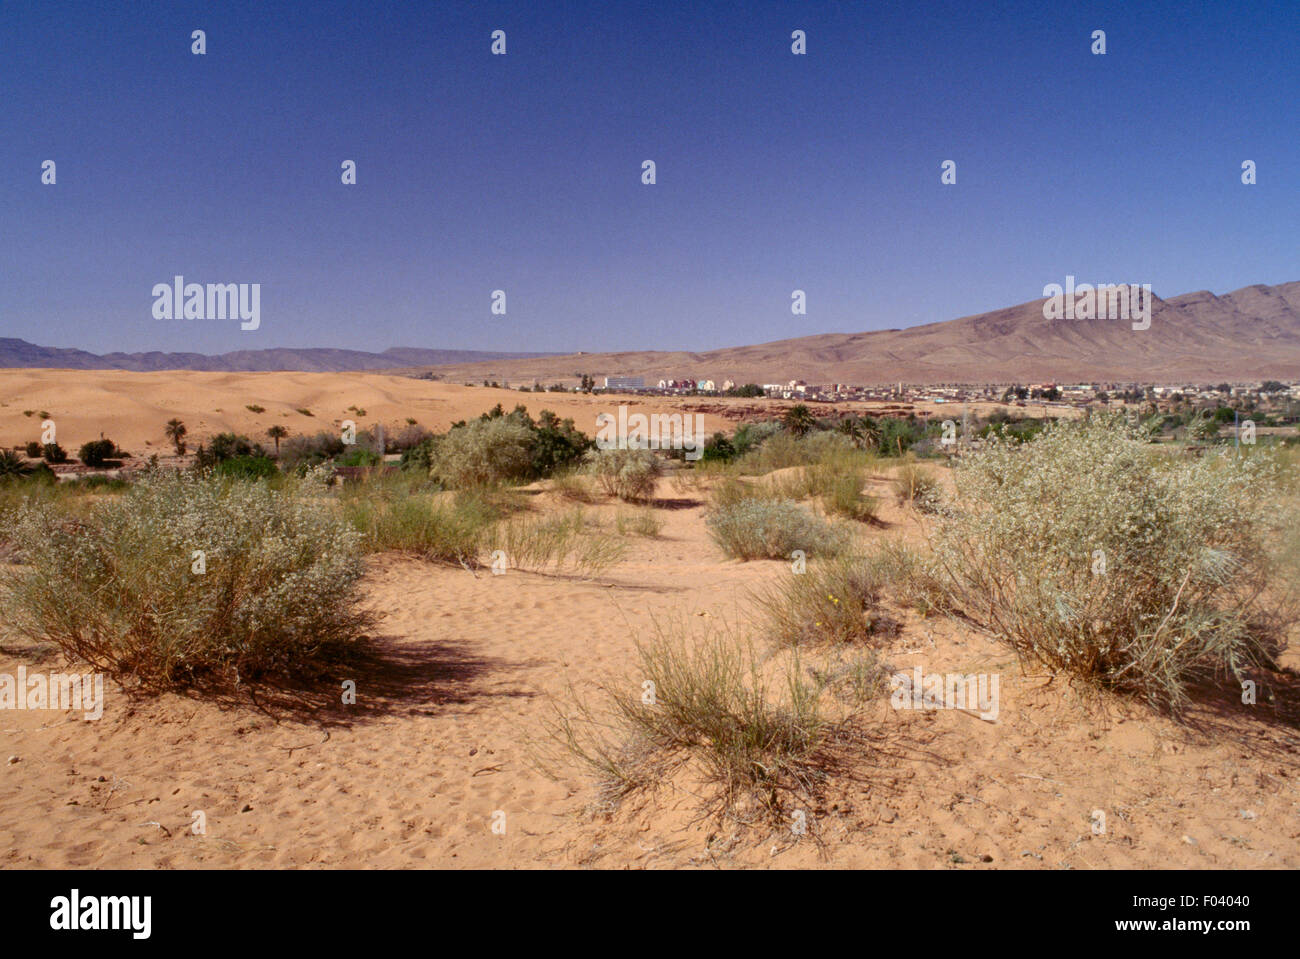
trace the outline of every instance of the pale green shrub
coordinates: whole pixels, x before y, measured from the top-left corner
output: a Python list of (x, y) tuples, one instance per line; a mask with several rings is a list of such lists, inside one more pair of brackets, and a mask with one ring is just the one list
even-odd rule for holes
[(1281, 628), (1281, 613), (1264, 598), (1275, 569), (1268, 550), (1276, 526), (1295, 529), (1295, 513), (1278, 502), (1275, 469), (1262, 455), (1179, 457), (1149, 443), (1145, 433), (1128, 427), (1119, 416), (1108, 416), (1077, 424), (1053, 424), (1027, 444), (1015, 445), (992, 438), (984, 450), (964, 458), (955, 473), (957, 497), (934, 542), (934, 571), (947, 594), (947, 602), (1010, 644), (1022, 657), (1140, 696), (1156, 706), (1177, 710), (1188, 702), (1188, 686), (1199, 681), (1243, 679), (1250, 666), (1271, 662)]
[(586, 466), (607, 495), (631, 502), (641, 501), (653, 496), (657, 478), (664, 472), (661, 460), (650, 450), (635, 448), (592, 450), (586, 454)]
[[(319, 498), (307, 496), (295, 486), (276, 490), (263, 483), (226, 483), (185, 473), (149, 474), (123, 495), (96, 500), (80, 519), (50, 504), (29, 503), (18, 510), (12, 534), (25, 567), (15, 572), (0, 599), (8, 625), (31, 638), (55, 642), (67, 655), (111, 674), (128, 674), (151, 686), (178, 685), (221, 674), (239, 680), (270, 672), (289, 674), (312, 671), (349, 650), (373, 618), (360, 607), (358, 583), (363, 571), (357, 535)], [(195, 550), (203, 551), (204, 573), (194, 572)]]
[(789, 559), (794, 550), (802, 550), (807, 557), (833, 555), (847, 546), (847, 536), (796, 503), (784, 500), (745, 499), (729, 505), (713, 507), (706, 516), (706, 524), (713, 539), (729, 556), (743, 560), (764, 558)]
[(532, 467), (533, 433), (527, 427), (508, 418), (495, 418), (486, 420), (477, 420), (451, 430), (440, 438), (433, 450), (430, 473), (451, 488), (462, 488), (511, 482), (527, 477)]

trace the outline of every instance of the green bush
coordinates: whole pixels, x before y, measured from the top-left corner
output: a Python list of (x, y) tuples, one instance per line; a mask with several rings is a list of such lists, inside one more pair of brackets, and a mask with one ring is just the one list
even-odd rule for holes
[(877, 445), (880, 453), (886, 456), (902, 456), (924, 437), (924, 429), (920, 422), (913, 417), (906, 418), (898, 417), (887, 417), (880, 420), (876, 426), (878, 433)]
[(260, 444), (254, 444), (247, 436), (226, 432), (214, 436), (207, 447), (201, 444), (196, 451), (196, 467), (200, 469), (212, 468), (227, 460), (242, 457), (266, 457), (266, 452)]
[(215, 468), (215, 474), (219, 476), (243, 480), (256, 480), (280, 476), (279, 471), (274, 461), (267, 456), (236, 456), (221, 461)]
[(370, 467), (377, 466), (383, 463), (383, 457), (372, 449), (362, 446), (359, 442), (336, 460), (336, 465), (343, 467)]
[(68, 458), (66, 451), (56, 443), (42, 445), (42, 455), (46, 463), (55, 464), (62, 464), (67, 462)]
[(101, 467), (108, 461), (114, 458), (119, 454), (115, 445), (110, 439), (100, 439), (83, 444), (79, 450), (78, 457), (84, 465), (95, 468)]

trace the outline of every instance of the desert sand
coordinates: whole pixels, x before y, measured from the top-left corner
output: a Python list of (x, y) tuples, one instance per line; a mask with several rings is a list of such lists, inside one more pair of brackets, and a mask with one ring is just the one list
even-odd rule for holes
[[(556, 700), (631, 669), (634, 636), (649, 636), (653, 621), (757, 623), (749, 591), (789, 571), (782, 561), (727, 561), (705, 533), (703, 496), (662, 479), (658, 491), (659, 538), (634, 538), (626, 560), (592, 578), (449, 568), (390, 553), (370, 560), (366, 596), (385, 616), (376, 635), (376, 662), (356, 674), (358, 704), (344, 708), (333, 686), (297, 701), (235, 694), (222, 701), (177, 694), (134, 700), (110, 683), (104, 718), (94, 723), (68, 712), (0, 712), (0, 859), (8, 867), (584, 867), (611, 868), (852, 867), (1085, 869), (1127, 867), (1295, 868), (1300, 865), (1300, 760), (1293, 717), (1205, 710), (1181, 726), (1130, 702), (1087, 694), (1062, 678), (1022, 672), (1006, 648), (948, 621), (895, 610), (902, 627), (882, 651), (895, 669), (1002, 673), (1001, 708), (992, 722), (961, 711), (898, 711), (882, 699), (852, 776), (834, 780), (803, 837), (702, 817), (690, 784), (675, 780), (611, 813), (596, 808), (592, 779), (576, 766), (545, 774), (535, 765)], [(871, 482), (886, 503), (867, 537), (924, 537), (922, 517), (889, 500), (883, 473)], [(12, 672), (20, 662), (58, 663), (47, 649), (8, 646), (0, 655), (0, 670)], [(358, 376), (356, 402), (382, 408), (380, 394), (365, 395)], [(196, 809), (206, 815), (206, 835), (190, 832)], [(1094, 810), (1106, 813), (1105, 834), (1093, 834)], [(536, 509), (560, 508), (540, 493)], [(598, 505), (589, 509), (606, 516), (620, 506)]]
[[(542, 394), (428, 381), (405, 376), (368, 373), (276, 373), (150, 372), (0, 369), (0, 446), (19, 446), (41, 437), (42, 413), (49, 413), (56, 425), (58, 442), (74, 457), (80, 445), (104, 435), (140, 459), (156, 453), (166, 461), (173, 451), (163, 428), (172, 417), (185, 422), (190, 450), (207, 437), (232, 430), (270, 447), (265, 430), (279, 423), (294, 436), (336, 430), (341, 422), (351, 418), (361, 430), (382, 422), (389, 433), (406, 427), (408, 418), (435, 432), (445, 431), (456, 421), (475, 417), (500, 403), (507, 412), (522, 403), (535, 418), (545, 408), (573, 421), (578, 429), (594, 437), (599, 413), (614, 414), (623, 403), (634, 413), (700, 413), (706, 434), (732, 432), (741, 420), (778, 416), (794, 402), (760, 399), (631, 396), (549, 392)], [(904, 404), (902, 408), (924, 415), (961, 416), (954, 405)], [(886, 404), (848, 403), (835, 405), (838, 410), (878, 411)], [(994, 404), (971, 404), (972, 413), (986, 412)], [(831, 406), (814, 405), (817, 415), (829, 415)], [(249, 411), (248, 406), (261, 406), (265, 412)], [(1026, 410), (1038, 416), (1040, 407)]]

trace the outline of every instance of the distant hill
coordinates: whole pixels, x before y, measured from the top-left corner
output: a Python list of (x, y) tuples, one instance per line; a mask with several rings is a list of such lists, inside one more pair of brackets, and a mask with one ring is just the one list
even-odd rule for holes
[(95, 354), (81, 350), (39, 346), (16, 338), (0, 338), (0, 368), (115, 369), (143, 372), (171, 370), (189, 370), (227, 372), (286, 371), (323, 372), (362, 371), (543, 357), (551, 354), (536, 353), (392, 348), (381, 353), (329, 348), (240, 350), (211, 356), (197, 353), (166, 353), (160, 352)]
[(1300, 285), (1299, 281), (1274, 286), (1254, 285), (1219, 296), (1205, 290), (1164, 299), (1154, 295), (1150, 329), (1135, 331), (1127, 320), (1045, 320), (1041, 299), (991, 312), (903, 329), (847, 334), (825, 334), (703, 352), (642, 352), (594, 353), (443, 366), (434, 371), (448, 381), (493, 379), (511, 382), (572, 380), (574, 374), (644, 376), (649, 384), (663, 377), (763, 383), (803, 379), (811, 383), (841, 382), (870, 385), (895, 383), (1087, 381), (1162, 382), (1276, 379), (1300, 380)]
[(764, 383), (803, 379), (811, 383), (844, 382), (858, 384), (1047, 381), (1167, 382), (1277, 379), (1300, 380), (1300, 280), (1275, 286), (1253, 285), (1219, 296), (1205, 290), (1164, 299), (1154, 295), (1150, 329), (1134, 331), (1128, 319), (1044, 319), (1042, 299), (990, 312), (903, 329), (846, 334), (825, 334), (703, 352), (537, 353), (486, 352), (397, 348), (378, 353), (330, 349), (266, 349), (209, 356), (191, 353), (116, 353), (100, 356), (79, 350), (39, 347), (18, 339), (0, 339), (0, 368), (61, 368), (84, 369), (320, 372), (382, 370), (431, 372), (449, 382), (493, 380), (511, 383), (574, 381), (578, 373), (645, 377), (650, 384), (663, 377)]

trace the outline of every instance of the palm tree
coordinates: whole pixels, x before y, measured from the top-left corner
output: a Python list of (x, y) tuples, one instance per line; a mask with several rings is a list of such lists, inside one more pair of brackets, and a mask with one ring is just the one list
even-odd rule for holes
[(786, 411), (784, 415), (784, 426), (788, 431), (797, 436), (802, 436), (811, 430), (815, 424), (815, 418), (806, 404), (798, 404)]
[(277, 424), (267, 429), (266, 435), (274, 440), (277, 460), (278, 459), (280, 450), (280, 440), (288, 435), (288, 430), (282, 425)]
[(182, 438), (187, 434), (187, 429), (183, 422), (174, 418), (166, 423), (165, 433), (169, 439), (173, 442), (178, 455), (184, 455), (185, 451), (185, 444)]
[(0, 477), (15, 476), (22, 476), (28, 472), (25, 460), (11, 450), (0, 450)]

